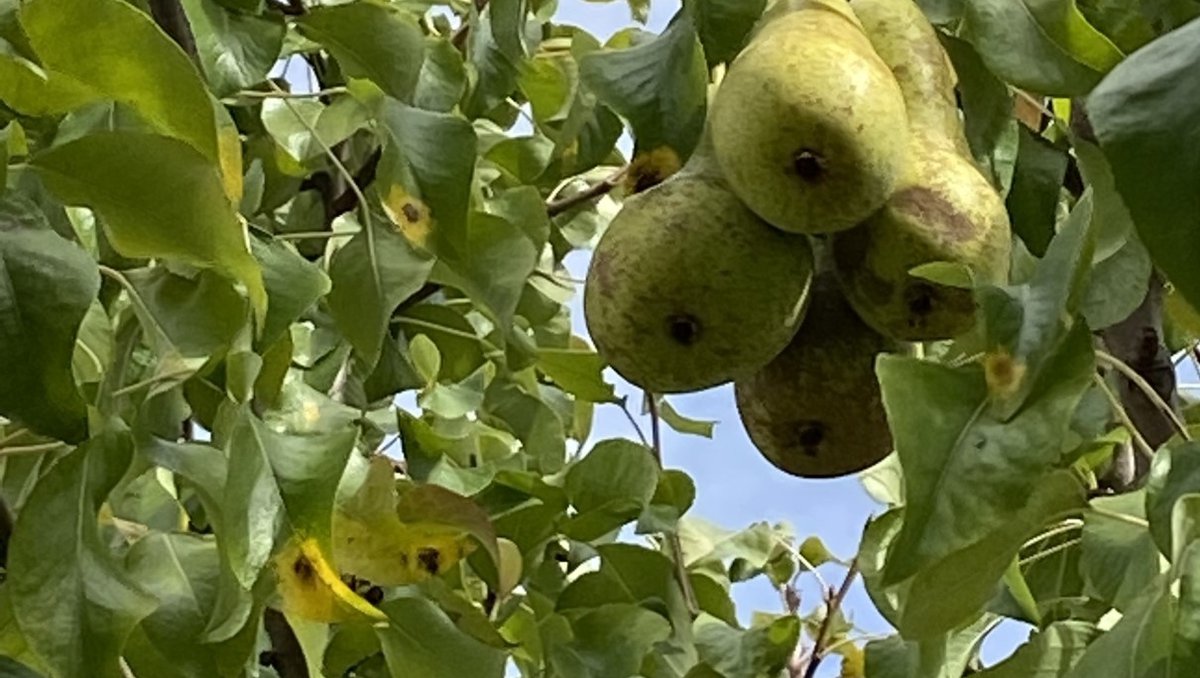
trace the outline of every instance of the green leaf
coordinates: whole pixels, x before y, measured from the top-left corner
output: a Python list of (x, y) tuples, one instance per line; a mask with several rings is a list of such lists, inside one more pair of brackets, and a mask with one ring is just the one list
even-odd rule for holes
[(555, 473), (562, 469), (566, 452), (563, 422), (545, 402), (511, 384), (493, 383), (486, 396), (485, 405), (489, 423), (499, 426), (506, 426), (521, 442), (523, 449), (529, 454), (530, 458), (543, 473)]
[(1043, 256), (1054, 234), (1057, 218), (1057, 209), (1069, 160), (1067, 152), (1032, 132), (1027, 128), (1021, 125), (1017, 159), (1011, 187), (1006, 203), (1015, 233), (1020, 236), (1031, 253), (1039, 257)]
[[(925, 640), (948, 632), (979, 617), (1024, 543), (1044, 525), (1082, 507), (1085, 499), (1083, 488), (1071, 471), (1056, 471), (1032, 488), (1023, 507), (979, 540), (922, 568), (913, 579), (904, 602), (898, 627), (904, 637)], [(899, 540), (888, 557), (888, 565), (903, 557)]]
[[(21, 19), (25, 32), (43, 65), (50, 71), (64, 74), (86, 85), (102, 95), (130, 106), (158, 131), (184, 141), (211, 163), (219, 160), (217, 132), (211, 101), (200, 75), (187, 56), (148, 16), (122, 0), (33, 0), (22, 5)], [(129, 152), (140, 147), (128, 145), (113, 155), (113, 161), (128, 159)], [(91, 39), (85, 42), (78, 39), (79, 26), (89, 26)], [(140, 185), (132, 176), (128, 183)]]
[(1175, 620), (1175, 633), (1172, 666), (1177, 668), (1178, 675), (1183, 676), (1188, 668), (1200, 665), (1200, 540), (1195, 529), (1200, 520), (1200, 495), (1190, 495), (1185, 501), (1180, 503), (1177, 513), (1184, 512), (1188, 514), (1186, 520), (1190, 522), (1193, 529), (1192, 539), (1182, 554), (1176, 558), (1177, 570), (1181, 575), (1179, 599)]
[(41, 211), (28, 201), (11, 194), (0, 202), (0, 372), (5, 376), (0, 383), (0, 414), (24, 423), (41, 433), (74, 443), (88, 435), (86, 405), (77, 388), (71, 369), (77, 333), (101, 285), (96, 265), (82, 249), (58, 236), (50, 227)]
[(677, 412), (667, 400), (663, 399), (659, 401), (659, 413), (663, 421), (675, 431), (680, 433), (694, 435), (710, 439), (713, 437), (713, 432), (717, 422), (693, 419), (686, 417)]
[(671, 148), (682, 159), (688, 156), (698, 142), (704, 121), (706, 105), (707, 69), (692, 18), (685, 12), (678, 15), (662, 34), (624, 49), (607, 49), (586, 55), (580, 60), (580, 71), (583, 81), (605, 103), (629, 121), (638, 148), (649, 151), (665, 145)]
[(512, 327), (512, 319), (520, 300), (525, 284), (537, 263), (538, 251), (520, 227), (503, 218), (480, 212), (473, 212), (470, 216), (465, 230), (451, 252), (439, 251), (440, 259), (431, 274), (432, 280), (457, 288), (466, 294), (494, 319), (503, 333)]
[(1117, 188), (1138, 229), (1138, 233), (1157, 266), (1163, 270), (1179, 292), (1194, 305), (1200, 302), (1200, 277), (1193, 263), (1200, 252), (1200, 244), (1192, 235), (1200, 226), (1200, 196), (1192, 189), (1200, 179), (1200, 161), (1190, 149), (1200, 143), (1200, 85), (1194, 77), (1194, 65), (1200, 57), (1200, 22), (1193, 22), (1158, 39), (1129, 57), (1100, 84), (1088, 99), (1088, 114), (1114, 174)]
[(939, 37), (953, 64), (958, 80), (958, 92), (961, 98), (965, 134), (972, 153), (977, 162), (989, 169), (994, 184), (1006, 189), (1010, 185), (1019, 144), (1019, 124), (1013, 116), (1013, 98), (1006, 84), (989, 71), (979, 54), (969, 42), (940, 33)]
[(614, 543), (597, 546), (601, 564), (598, 570), (585, 573), (567, 585), (559, 595), (555, 610), (560, 612), (575, 609), (585, 610), (609, 604), (627, 603), (658, 607), (682, 602), (682, 594), (675, 576), (674, 563), (663, 553), (631, 544)]
[(31, 116), (39, 116), (61, 114), (83, 105), (95, 99), (96, 95), (84, 85), (61, 73), (47, 73), (34, 63), (16, 55), (0, 53), (0, 100), (4, 101), (6, 106), (20, 113)]
[(1145, 516), (1149, 519), (1151, 533), (1161, 553), (1170, 557), (1183, 545), (1175, 545), (1172, 535), (1172, 514), (1179, 499), (1185, 495), (1200, 492), (1200, 444), (1188, 442), (1163, 447), (1153, 458), (1147, 480)]
[(616, 528), (633, 519), (649, 505), (657, 487), (659, 476), (657, 465), (648, 448), (626, 440), (612, 439), (597, 443), (589, 453), (567, 470), (564, 486), (568, 497), (579, 514), (572, 519), (572, 530), (581, 539), (593, 538)]
[(153, 533), (136, 542), (125, 557), (130, 574), (161, 601), (158, 608), (140, 624), (131, 637), (123, 653), (136, 675), (180, 676), (216, 675), (219, 671), (214, 646), (203, 644), (203, 633), (215, 604), (221, 564), (215, 540), (197, 535)]
[(428, 254), (417, 249), (402, 235), (373, 225), (374, 237), (370, 237), (366, 231), (360, 232), (334, 254), (330, 267), (331, 289), (327, 297), (330, 311), (346, 338), (355, 349), (361, 362), (369, 369), (378, 361), (391, 316), (399, 304), (413, 295), (426, 283), (435, 260)]
[(258, 339), (258, 346), (269, 346), (286, 333), (293, 322), (297, 320), (331, 289), (331, 280), (321, 268), (303, 258), (294, 248), (283, 241), (253, 236), (250, 240), (251, 249), (262, 270), (263, 279), (269, 302), (266, 318)]
[(284, 22), (269, 15), (248, 14), (223, 8), (216, 0), (183, 0), (182, 4), (195, 38), (201, 66), (216, 96), (226, 96), (261, 83), (280, 56), (286, 29)]
[(1002, 662), (976, 674), (977, 678), (1057, 678), (1077, 660), (1091, 642), (1102, 634), (1092, 623), (1073, 621), (1052, 623), (1018, 648), (1014, 654)]
[[(1153, 267), (1149, 254), (1136, 233), (1130, 233), (1124, 244), (1115, 253), (1094, 263), (1089, 279), (1087, 290), (1081, 306), (1081, 311), (1090, 328), (1097, 330), (1107, 328), (1128, 318), (1140, 305), (1145, 298)], [(1104, 219), (1108, 217), (1097, 213), (1096, 219)]]
[[(1092, 500), (1091, 505), (1101, 512), (1086, 512), (1081, 545), (1080, 570), (1084, 578), (1086, 594), (1109, 603), (1118, 610), (1125, 611), (1142, 592), (1151, 586), (1159, 574), (1160, 555), (1148, 528), (1137, 523), (1145, 520), (1145, 493), (1140, 491), (1111, 497), (1100, 497)], [(1110, 514), (1129, 516), (1125, 521)]]
[(892, 636), (882, 641), (872, 640), (865, 645), (865, 665), (867, 678), (961, 678), (966, 671), (981, 639), (993, 622), (989, 616), (984, 616), (966, 628), (924, 641), (904, 641), (900, 636)]
[(696, 644), (701, 660), (727, 678), (758, 678), (762, 676), (776, 675), (785, 668), (799, 640), (801, 623), (798, 617), (790, 615), (777, 617), (768, 624), (743, 630), (729, 626), (724, 622), (708, 615), (700, 615), (695, 623)]
[(348, 4), (313, 8), (298, 19), (297, 25), (305, 36), (323, 45), (337, 60), (348, 75), (369, 79), (390, 96), (402, 101), (409, 101), (417, 84), (423, 58), (424, 38), (415, 19), (382, 3), (356, 2)]
[(158, 600), (141, 588), (117, 562), (98, 530), (97, 511), (130, 464), (133, 445), (129, 432), (109, 427), (57, 462), (36, 484), (17, 520), (9, 546), (6, 588), (10, 591), (14, 616), (31, 649), (59, 676), (120, 676), (117, 661), (126, 638), (138, 622), (155, 610)]
[(198, 363), (213, 355), (222, 355), (228, 348), (247, 321), (247, 305), (229, 281), (209, 271), (201, 271), (191, 278), (173, 274), (163, 266), (123, 271), (124, 275), (141, 303), (134, 305), (149, 343), (163, 360), (173, 357), (196, 358)]
[(182, 141), (163, 136), (131, 132), (101, 132), (88, 135), (38, 155), (32, 162), (49, 187), (68, 204), (89, 206), (103, 218), (109, 242), (125, 257), (166, 257), (204, 268), (211, 268), (243, 284), (259, 319), (265, 315), (267, 301), (260, 268), (248, 249), (245, 232), (225, 194), (216, 166)]
[(434, 222), (436, 249), (439, 255), (455, 255), (468, 246), (467, 226), (471, 187), (477, 155), (477, 139), (473, 127), (465, 120), (454, 115), (420, 110), (392, 101), (386, 101), (379, 115), (390, 137), (379, 174), (392, 184), (401, 186), (408, 195), (421, 201), (427, 206)]
[(676, 531), (679, 519), (689, 510), (695, 501), (696, 489), (694, 482), (685, 472), (669, 468), (661, 473), (658, 484), (650, 503), (639, 517), (636, 528), (638, 533), (658, 532), (671, 533)]
[(547, 349), (538, 349), (538, 368), (560, 388), (580, 399), (600, 403), (616, 402), (613, 385), (605, 382), (602, 373), (606, 365), (602, 357), (592, 350), (568, 349)]
[(1038, 480), (1057, 463), (1071, 414), (1090, 382), (1094, 367), (1089, 333), (1079, 324), (1047, 360), (1055, 375), (1040, 393), (1033, 395), (1013, 418), (1003, 422), (989, 410), (988, 388), (981, 367), (973, 366), (953, 368), (911, 358), (883, 355), (876, 364), (889, 421), (905, 476), (906, 514), (904, 524), (887, 564), (885, 580), (891, 584), (908, 578), (945, 556), (976, 541), (1008, 522), (1024, 505)]
[[(244, 407), (239, 410), (228, 434), (229, 469), (225, 493), (225, 509), (233, 524), (228, 529), (231, 539), (237, 534), (239, 550), (246, 552), (244, 575), (256, 574), (256, 567), (264, 563), (273, 542), (274, 515), (282, 508), (292, 529), (305, 537), (314, 537), (323, 547), (329, 543), (335, 492), (348, 458), (358, 439), (358, 429), (349, 427), (323, 434), (289, 435), (276, 432)], [(254, 577), (248, 576), (242, 582), (251, 584)]]
[(745, 45), (752, 29), (766, 6), (766, 0), (692, 0), (684, 3), (694, 18), (697, 33), (704, 50), (707, 63), (710, 68), (718, 64), (730, 62)]
[(420, 676), (427, 678), (461, 678), (465, 676), (484, 678), (499, 678), (504, 675), (505, 653), (482, 643), (459, 630), (447, 615), (429, 601), (422, 598), (401, 598), (385, 602), (380, 607), (389, 617), (391, 623), (375, 627), (391, 675)]
[(1141, 678), (1152, 675), (1184, 678), (1186, 673), (1173, 673), (1170, 669), (1172, 646), (1172, 596), (1164, 592), (1163, 578), (1159, 578), (1154, 586), (1146, 590), (1111, 629), (1092, 642), (1072, 670), (1065, 674), (1065, 678), (1090, 678), (1098, 675), (1107, 678)]
[(425, 38), (425, 58), (422, 64), (413, 99), (416, 107), (432, 111), (449, 112), (459, 103), (466, 89), (467, 77), (462, 55), (449, 41), (436, 38)]
[(473, 118), (480, 117), (503, 103), (516, 87), (517, 76), (525, 56), (523, 52), (512, 52), (513, 44), (519, 44), (512, 35), (497, 35), (497, 24), (503, 25), (504, 21), (492, 22), (493, 9), (489, 3), (481, 12), (472, 14), (468, 51), (470, 65), (478, 75), (463, 106), (465, 114)]
[(1086, 93), (1124, 57), (1112, 42), (1087, 22), (1072, 0), (969, 0), (966, 4), (962, 34), (976, 46), (988, 67), (1006, 82), (1040, 94), (1056, 96), (1078, 96)]
[(558, 675), (582, 678), (627, 678), (638, 673), (644, 657), (657, 643), (667, 639), (671, 630), (668, 621), (658, 614), (633, 604), (608, 604), (570, 614), (571, 641), (564, 643), (548, 643), (547, 652), (550, 666)]

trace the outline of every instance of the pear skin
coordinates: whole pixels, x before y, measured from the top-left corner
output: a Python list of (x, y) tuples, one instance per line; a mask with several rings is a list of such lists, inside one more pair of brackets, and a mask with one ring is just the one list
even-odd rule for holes
[(931, 143), (913, 155), (916, 163), (912, 178), (891, 197), (886, 206), (859, 227), (830, 238), (836, 271), (850, 302), (868, 324), (888, 336), (901, 341), (929, 341), (953, 338), (970, 329), (974, 322), (975, 306), (971, 290), (939, 284), (910, 274), (911, 269), (926, 263), (941, 261), (966, 265), (978, 282), (999, 283), (1007, 280), (1011, 253), (1011, 227), (1005, 206), (996, 190), (968, 158), (950, 148)]
[(911, 127), (944, 139), (964, 154), (969, 154), (955, 95), (957, 76), (950, 59), (938, 38), (936, 31), (914, 0), (851, 0), (850, 5), (863, 27), (863, 31), (878, 55), (892, 72), (903, 94)]
[(814, 281), (808, 313), (797, 335), (782, 354), (750, 378), (735, 383), (736, 403), (745, 429), (762, 455), (779, 469), (798, 477), (823, 478), (842, 476), (868, 468), (886, 457), (893, 448), (874, 365), (877, 354), (900, 347), (865, 325), (848, 304), (831, 273), (821, 273)]
[(712, 387), (755, 372), (783, 350), (794, 334), (803, 316), (812, 275), (812, 251), (806, 237), (784, 233), (771, 227), (743, 205), (703, 157), (703, 148), (684, 170), (663, 183), (628, 199), (599, 241), (592, 258), (585, 285), (584, 308), (588, 330), (600, 354), (627, 381), (655, 393), (690, 392)]
[(754, 211), (777, 228), (794, 233), (827, 233), (850, 228), (880, 208), (895, 189), (907, 164), (907, 117), (902, 93), (890, 70), (876, 55), (857, 22), (820, 2), (770, 20), (731, 65), (713, 100), (709, 121), (717, 160), (733, 191)]

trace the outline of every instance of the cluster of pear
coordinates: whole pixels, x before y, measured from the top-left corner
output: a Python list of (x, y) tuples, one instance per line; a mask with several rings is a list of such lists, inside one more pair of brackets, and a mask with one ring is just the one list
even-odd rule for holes
[(975, 309), (970, 291), (912, 275), (913, 268), (935, 261), (964, 265), (977, 281), (1002, 282), (1009, 273), (1011, 229), (1002, 199), (971, 159), (955, 97), (956, 75), (936, 33), (913, 0), (780, 0), (763, 18), (745, 49), (731, 64), (714, 97), (703, 139), (685, 166), (665, 182), (629, 198), (596, 247), (586, 282), (584, 305), (589, 330), (601, 354), (625, 379), (654, 393), (692, 392), (733, 381), (742, 422), (761, 453), (781, 470), (804, 477), (830, 477), (856, 472), (881, 460), (893, 449), (873, 364), (880, 351), (904, 351), (907, 343), (949, 339), (971, 328)]

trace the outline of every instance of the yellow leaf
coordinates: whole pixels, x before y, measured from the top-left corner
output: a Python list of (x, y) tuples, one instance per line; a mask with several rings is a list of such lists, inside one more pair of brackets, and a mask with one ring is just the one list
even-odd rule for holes
[(419, 199), (409, 194), (405, 188), (399, 184), (392, 184), (382, 202), (385, 211), (394, 225), (394, 229), (416, 247), (427, 249), (430, 237), (434, 230), (434, 226), (428, 206)]
[(296, 537), (274, 559), (278, 591), (283, 601), (283, 607), (286, 614), (314, 621), (329, 622), (345, 621), (360, 615), (376, 621), (384, 621), (388, 617), (348, 587), (326, 559), (316, 539)]
[(217, 142), (218, 162), (226, 195), (235, 207), (240, 204), (243, 194), (243, 166), (241, 140), (237, 127), (223, 106), (216, 104), (217, 127)]
[(841, 668), (840, 678), (865, 678), (865, 654), (861, 648), (853, 644), (847, 643), (836, 648), (835, 651), (843, 657)]
[(659, 184), (677, 172), (681, 167), (681, 161), (676, 151), (668, 146), (661, 146), (650, 151), (637, 154), (631, 162), (625, 177), (625, 192), (630, 195), (642, 192)]
[(1027, 366), (1014, 358), (1006, 349), (1001, 348), (987, 354), (983, 361), (986, 381), (989, 393), (993, 398), (1002, 399), (1015, 393), (1021, 386)]

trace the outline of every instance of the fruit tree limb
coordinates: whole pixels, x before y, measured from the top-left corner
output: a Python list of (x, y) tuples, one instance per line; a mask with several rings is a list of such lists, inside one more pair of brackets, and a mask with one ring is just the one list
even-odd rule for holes
[(569, 197), (551, 201), (546, 204), (546, 212), (551, 218), (583, 204), (606, 195), (620, 184), (628, 167), (619, 170), (608, 177), (591, 185), (582, 191)]
[(826, 613), (820, 625), (808, 664), (802, 678), (813, 678), (825, 654), (833, 618), (840, 608), (851, 586), (859, 571), (857, 557), (851, 562), (840, 587), (836, 592), (831, 592), (827, 598)]
[[(687, 571), (681, 543), (677, 532), (670, 532), (663, 535), (675, 565), (676, 573), (688, 609), (691, 615), (696, 616), (699, 611), (699, 605)], [(659, 469), (663, 469), (663, 461), (661, 435), (661, 424), (658, 406), (655, 395), (647, 391), (645, 396), (651, 420), (651, 432), (652, 450)]]

